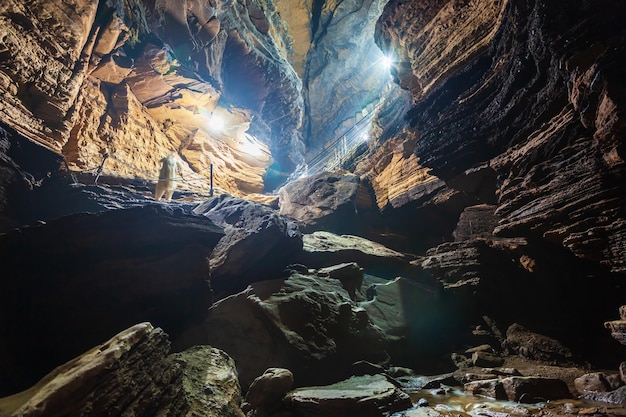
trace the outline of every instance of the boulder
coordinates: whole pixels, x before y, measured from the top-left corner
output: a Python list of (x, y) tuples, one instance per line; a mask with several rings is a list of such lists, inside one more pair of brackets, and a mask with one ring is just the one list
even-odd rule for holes
[(504, 359), (498, 355), (492, 353), (481, 351), (477, 351), (472, 353), (471, 361), (474, 366), (492, 368), (502, 366), (504, 363)]
[(340, 233), (349, 233), (353, 230), (358, 213), (357, 204), (357, 198), (360, 180), (358, 176), (348, 173), (322, 172), (311, 176), (307, 176), (290, 182), (279, 190), (279, 201), (280, 213), (296, 220), (304, 232), (315, 230), (325, 230)]
[(582, 394), (588, 392), (607, 392), (615, 390), (624, 384), (619, 374), (607, 374), (603, 372), (593, 372), (580, 376), (574, 380), (574, 384), (577, 391)]
[(324, 415), (351, 417), (376, 417), (411, 408), (412, 404), (408, 395), (400, 390), (382, 375), (367, 375), (363, 376), (356, 376), (331, 385), (300, 388), (290, 392), (285, 398), (285, 406), (298, 416), (307, 417), (314, 417)]
[(502, 384), (508, 400), (517, 402), (528, 403), (544, 402), (552, 400), (567, 399), (572, 397), (567, 385), (563, 380), (555, 378), (525, 377), (518, 376), (508, 377), (502, 379)]
[(260, 376), (255, 379), (250, 386), (246, 395), (245, 400), (252, 408), (257, 409), (271, 410), (279, 407), (283, 398), (293, 387), (294, 381), (293, 374), (288, 369), (280, 368), (269, 368)]
[(605, 321), (604, 326), (611, 331), (611, 336), (621, 344), (626, 345), (626, 318), (623, 316), (626, 316), (626, 306), (621, 306), (619, 309), (620, 316), (620, 320)]
[(124, 330), (106, 342), (58, 367), (28, 390), (0, 400), (0, 415), (20, 417), (59, 417), (71, 415), (91, 416), (116, 415), (148, 416), (153, 415), (191, 415), (241, 417), (245, 416), (239, 407), (241, 392), (237, 379), (233, 361), (224, 353), (210, 347), (197, 347), (190, 351), (168, 356), (169, 342), (164, 332), (148, 323), (141, 323)]
[(253, 283), (244, 291), (216, 302), (210, 309), (205, 325), (206, 338), (193, 342), (209, 344), (225, 351), (235, 359), (242, 387), (246, 388), (268, 368), (279, 367), (291, 370), (298, 385), (331, 383), (350, 375), (350, 364), (360, 360), (368, 360), (376, 364), (387, 359), (385, 335), (370, 321), (366, 311), (353, 302), (339, 280), (293, 273), (289, 278)]
[(324, 231), (316, 231), (312, 233), (303, 235), (303, 250), (297, 260), (302, 263), (312, 268), (319, 268), (346, 262), (356, 262), (370, 274), (391, 278), (417, 271), (416, 267), (410, 264), (413, 257), (396, 251), (378, 243), (359, 236), (349, 235), (338, 235)]
[(316, 275), (322, 277), (326, 277), (339, 280), (344, 288), (348, 293), (353, 301), (356, 301), (356, 292), (361, 289), (363, 282), (363, 270), (356, 263), (352, 262), (353, 263), (345, 263), (322, 268), (316, 271)]
[(574, 357), (572, 352), (558, 341), (550, 337), (533, 332), (518, 324), (514, 323), (506, 330), (506, 345), (523, 356), (540, 360), (565, 364), (573, 362)]
[(7, 394), (30, 386), (52, 369), (135, 323), (149, 321), (163, 328), (173, 338), (177, 337), (189, 323), (202, 317), (211, 303), (211, 291), (208, 282), (209, 270), (206, 259), (223, 234), (221, 229), (208, 219), (183, 212), (177, 208), (155, 205), (91, 214), (76, 214), (35, 226), (22, 228), (0, 236), (0, 251), (3, 255), (3, 278), (0, 282), (0, 327), (4, 330), (0, 342), (0, 355), (7, 359), (0, 362), (0, 393)]
[(583, 394), (582, 398), (593, 401), (599, 401), (607, 403), (614, 404), (618, 405), (622, 407), (626, 407), (626, 386), (622, 386), (614, 391), (606, 392), (588, 392)]
[(260, 203), (233, 197), (225, 194), (210, 199), (194, 208), (194, 213), (207, 217), (224, 229), (225, 235), (219, 242), (210, 257), (211, 284), (216, 293), (226, 295), (241, 291), (252, 282), (276, 278), (281, 275), (286, 266), (292, 263), (302, 248), (302, 236), (296, 224), (270, 207)]
[(559, 379), (554, 378), (532, 377), (513, 376), (509, 377), (472, 381), (464, 384), (465, 391), (473, 395), (477, 395), (499, 400), (505, 400), (528, 403), (544, 402), (550, 400), (564, 399), (571, 398), (571, 394), (565, 382)]

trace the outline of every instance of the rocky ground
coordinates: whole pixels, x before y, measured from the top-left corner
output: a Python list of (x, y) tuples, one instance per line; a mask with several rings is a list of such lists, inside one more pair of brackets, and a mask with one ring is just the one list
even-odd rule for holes
[[(1, 415), (98, 415), (113, 409), (141, 415), (175, 415), (221, 409), (214, 415), (283, 416), (481, 415), (496, 416), (626, 415), (623, 355), (618, 342), (623, 331), (616, 306), (620, 293), (597, 298), (583, 280), (594, 271), (582, 261), (563, 266), (563, 253), (547, 247), (540, 250), (525, 239), (497, 238), (491, 235), (493, 210), (484, 205), (466, 212), (453, 231), (457, 239), (420, 253), (407, 253), (355, 234), (335, 234), (333, 228), (347, 232), (360, 216), (371, 216), (351, 176), (320, 174), (318, 181), (328, 181), (329, 187), (301, 188), (311, 205), (292, 210), (290, 204), (306, 198), (302, 195), (276, 196), (266, 204), (219, 194), (211, 198), (178, 192), (171, 204), (151, 201), (149, 184), (129, 184), (76, 185), (67, 177), (58, 179), (54, 194), (75, 196), (58, 207), (40, 207), (39, 222), (0, 235), (1, 252), (7, 254), (2, 285), (2, 358), (3, 394), (34, 386), (23, 392), (0, 400)], [(558, 270), (577, 286), (565, 289), (552, 275)], [(586, 300), (582, 313), (569, 308), (573, 299)], [(613, 323), (610, 330), (603, 328), (602, 314)], [(63, 398), (82, 399), (68, 404)]]

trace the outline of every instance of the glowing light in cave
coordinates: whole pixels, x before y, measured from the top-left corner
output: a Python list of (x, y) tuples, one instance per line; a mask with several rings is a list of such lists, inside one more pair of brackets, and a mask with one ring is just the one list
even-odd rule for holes
[(369, 133), (365, 132), (364, 131), (361, 135), (361, 140), (364, 142), (368, 142), (370, 138), (370, 137)]
[(225, 129), (225, 122), (224, 118), (219, 115), (212, 112), (209, 117), (208, 126), (209, 129), (214, 132), (223, 132)]
[(244, 133), (245, 138), (240, 144), (241, 149), (249, 155), (255, 157), (259, 157), (266, 153), (264, 149), (262, 144), (249, 135)]
[(385, 67), (383, 68), (389, 69), (394, 64), (394, 60), (392, 57), (388, 56), (383, 56), (381, 59), (381, 64)]

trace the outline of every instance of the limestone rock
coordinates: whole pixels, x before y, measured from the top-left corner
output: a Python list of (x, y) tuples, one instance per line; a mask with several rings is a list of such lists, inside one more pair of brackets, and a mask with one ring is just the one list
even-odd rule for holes
[(461, 241), (479, 238), (492, 238), (494, 229), (497, 225), (497, 218), (494, 213), (497, 206), (489, 205), (468, 206), (461, 214), (458, 222), (453, 234), (455, 241)]
[(504, 358), (494, 354), (486, 352), (479, 351), (473, 352), (471, 360), (473, 365), (479, 367), (485, 367), (492, 368), (500, 366), (504, 364)]
[(411, 401), (408, 395), (400, 390), (381, 375), (357, 376), (331, 385), (299, 388), (289, 393), (285, 399), (286, 407), (301, 416), (339, 415), (344, 416), (361, 416), (372, 417), (407, 409), (411, 407)]
[(359, 187), (359, 177), (352, 174), (346, 174), (323, 172), (318, 174), (301, 178), (288, 183), (279, 190), (279, 201), (280, 213), (296, 220), (300, 223), (303, 231), (308, 231), (314, 226), (318, 229), (332, 229), (348, 230), (348, 225), (356, 218), (357, 212), (356, 200)]
[(327, 383), (343, 378), (348, 374), (350, 364), (360, 360), (379, 362), (385, 359), (385, 338), (382, 332), (370, 322), (365, 312), (352, 302), (339, 281), (294, 273), (289, 278), (277, 280), (252, 283), (245, 291), (216, 302), (211, 308), (205, 324), (207, 335), (204, 342), (226, 351), (236, 362), (242, 387), (247, 387), (269, 367), (280, 367), (291, 370), (299, 385)]
[(619, 374), (612, 374), (610, 375), (603, 372), (595, 372), (582, 375), (574, 380), (574, 384), (577, 391), (582, 394), (590, 391), (595, 392), (606, 392), (615, 390), (625, 383), (621, 380)]
[(530, 377), (523, 377), (515, 376), (498, 379), (493, 379), (474, 381), (465, 384), (465, 391), (474, 395), (479, 395), (494, 399), (505, 400), (528, 403), (543, 402), (550, 400), (566, 399), (572, 397), (566, 383), (559, 379), (552, 378)]
[(408, 255), (393, 250), (383, 245), (365, 238), (353, 235), (338, 235), (323, 231), (316, 231), (312, 233), (303, 235), (303, 250), (299, 257), (299, 262), (313, 268), (317, 268), (345, 262), (355, 262), (372, 274), (389, 276), (391, 278), (415, 269), (409, 262), (412, 258)]
[(149, 320), (165, 329), (175, 338), (191, 319), (202, 315), (210, 305), (211, 299), (206, 258), (223, 234), (215, 224), (203, 217), (187, 214), (180, 210), (154, 205), (96, 214), (77, 214), (34, 226), (22, 228), (0, 236), (0, 250), (4, 255), (3, 278), (0, 283), (0, 324), (5, 334), (0, 343), (1, 354), (10, 360), (2, 361), (1, 392), (8, 393), (29, 386), (50, 370), (134, 323)]
[[(424, 168), (431, 168), (430, 174), (451, 184), (467, 170), (487, 165), (497, 180), (498, 215), (501, 219), (495, 233), (510, 236), (533, 235), (561, 244), (580, 257), (604, 264), (616, 272), (622, 271), (626, 260), (622, 250), (626, 222), (621, 208), (625, 182), (620, 180), (626, 167), (618, 138), (624, 129), (624, 120), (615, 116), (625, 102), (619, 94), (624, 65), (623, 50), (613, 39), (622, 35), (617, 21), (625, 14), (624, 5), (608, 2), (597, 8), (586, 2), (570, 7), (544, 1), (517, 3), (497, 0), (479, 3), (429, 2), (418, 4), (396, 0), (388, 3), (377, 25), (377, 44), (396, 51), (398, 59), (394, 68), (397, 82), (412, 92), (414, 106), (408, 113), (410, 127), (407, 134), (420, 133), (412, 152)], [(603, 71), (607, 66), (615, 66), (615, 70)], [(473, 184), (454, 184), (462, 188)]]
[[(348, 141), (355, 136), (358, 142), (363, 141), (360, 137), (363, 132), (369, 133), (371, 117), (377, 113), (394, 112), (390, 108), (398, 107), (403, 108), (409, 98), (403, 95), (396, 104), (396, 98), (400, 93), (400, 88), (392, 83), (388, 68), (382, 65), (382, 58), (387, 49), (379, 49), (374, 43), (374, 27), (387, 1), (381, 0), (368, 0), (364, 1), (348, 0), (340, 3), (336, 1), (327, 2), (317, 7), (311, 7), (311, 19), (310, 30), (312, 41), (307, 52), (303, 82), (306, 93), (307, 112), (304, 120), (312, 140), (309, 151), (313, 159), (324, 153), (332, 155), (335, 147), (341, 149), (341, 136), (347, 133)], [(402, 110), (395, 122), (402, 123)]]
[(514, 350), (524, 356), (546, 361), (555, 361), (561, 363), (565, 363), (570, 362), (574, 359), (573, 355), (569, 349), (556, 340), (546, 336), (535, 333), (517, 324), (513, 324), (506, 330), (506, 344)]
[(622, 344), (626, 346), (626, 306), (621, 306), (619, 310), (620, 314), (620, 320), (616, 320), (608, 321), (604, 323), (605, 327), (611, 331), (611, 336), (616, 340)]
[(441, 296), (441, 288), (434, 283), (417, 283), (406, 278), (399, 277), (393, 280), (376, 280), (366, 277), (365, 283), (369, 287), (365, 294), (370, 293), (369, 300), (359, 303), (367, 312), (372, 322), (383, 331), (389, 340), (388, 351), (394, 364), (424, 370), (432, 371), (441, 366), (440, 361), (441, 351), (447, 348), (452, 335), (456, 334), (459, 323), (459, 317), (455, 315), (453, 306), (447, 304)]
[(134, 416), (200, 414), (207, 416), (244, 417), (243, 413), (239, 407), (241, 392), (237, 379), (233, 361), (224, 353), (209, 347), (197, 347), (192, 350), (168, 356), (169, 342), (164, 332), (148, 323), (141, 323), (121, 332), (106, 342), (73, 359), (57, 368), (28, 390), (0, 400), (0, 414), (23, 417), (80, 415), (85, 416), (100, 416), (114, 413)]
[(626, 386), (622, 386), (614, 391), (608, 392), (592, 392), (583, 394), (582, 397), (589, 400), (594, 401), (599, 401), (618, 405), (622, 407), (626, 407)]
[(209, 260), (212, 286), (216, 292), (228, 294), (243, 290), (248, 284), (256, 281), (275, 278), (281, 275), (286, 266), (294, 262), (302, 247), (302, 236), (296, 224), (270, 207), (263, 204), (226, 195), (222, 195), (208, 200), (195, 208), (194, 212), (208, 218), (224, 229), (225, 235), (216, 246)]
[(294, 380), (293, 375), (288, 369), (278, 368), (271, 368), (266, 370), (263, 374), (255, 379), (250, 386), (246, 395), (245, 399), (251, 407), (256, 409), (261, 408), (268, 410), (277, 408), (280, 404), (282, 399), (293, 387)]
[[(185, 409), (187, 414), (197, 414), (209, 417), (245, 417), (241, 408), (242, 394), (234, 361), (224, 351), (208, 346), (195, 346), (184, 351), (172, 354), (167, 357), (180, 367), (182, 375), (182, 387)], [(172, 410), (173, 407), (164, 406), (162, 412), (167, 412), (171, 414), (176, 414), (176, 410)]]
[(344, 288), (348, 293), (353, 301), (356, 301), (356, 294), (361, 288), (363, 284), (363, 271), (358, 264), (353, 262), (351, 263), (345, 263), (322, 268), (316, 271), (316, 275), (322, 277), (326, 277), (339, 280)]
[[(483, 317), (490, 317), (503, 334), (508, 326), (523, 318), (523, 325), (538, 333), (559, 341), (560, 348), (547, 344), (543, 348), (555, 350), (544, 354), (540, 345), (522, 349), (522, 354), (531, 355), (536, 348), (538, 357), (562, 363), (576, 361), (583, 355), (589, 360), (605, 363), (605, 367), (616, 366), (604, 361), (611, 356), (614, 363), (618, 360), (620, 345), (614, 343), (606, 330), (593, 324), (605, 321), (613, 307), (621, 302), (616, 300), (623, 297), (621, 290), (615, 286), (617, 277), (604, 274), (593, 265), (579, 259), (567, 250), (554, 245), (543, 245), (536, 241), (517, 239), (481, 239), (442, 244), (427, 251), (425, 255), (412, 262), (422, 269), (422, 273), (442, 283), (447, 294), (454, 299), (453, 303), (457, 311), (463, 310), (468, 326), (483, 323)], [(474, 328), (466, 341), (470, 345), (485, 343), (503, 343), (504, 337), (497, 338), (496, 333)], [(584, 299), (588, 303), (593, 303), (594, 307), (572, 310), (569, 306), (573, 299)], [(581, 345), (578, 336), (582, 323), (586, 323), (585, 330), (594, 343)], [(606, 291), (600, 292), (599, 281), (589, 281), (589, 276), (595, 276), (610, 288), (608, 297), (616, 297), (611, 301), (606, 303)], [(534, 338), (519, 336), (519, 343), (529, 343)], [(570, 349), (561, 350), (564, 345)]]

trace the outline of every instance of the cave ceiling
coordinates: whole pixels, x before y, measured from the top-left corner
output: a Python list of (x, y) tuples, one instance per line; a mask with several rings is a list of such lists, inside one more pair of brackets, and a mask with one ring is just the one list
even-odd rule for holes
[(3, 58), (0, 68), (3, 102), (0, 108), (2, 119), (8, 126), (65, 157), (71, 170), (86, 172), (99, 166), (105, 154), (110, 155), (103, 168), (104, 173), (116, 176), (154, 180), (160, 159), (175, 150), (181, 159), (187, 187), (200, 190), (208, 188), (207, 175), (212, 163), (217, 188), (238, 195), (263, 192), (282, 184), (295, 171), (302, 172), (308, 161), (320, 154), (328, 155), (328, 147), (360, 120), (359, 135), (366, 137), (383, 93), (389, 98), (400, 93), (400, 88), (392, 83), (388, 67), (381, 65), (383, 54), (374, 41), (374, 26), (386, 2), (379, 0), (345, 2), (180, 0), (59, 1), (37, 0), (26, 3), (10, 0), (0, 7), (4, 33), (0, 43)]

